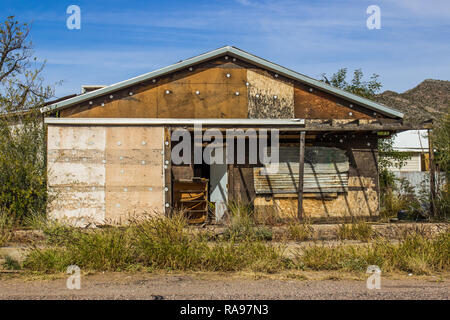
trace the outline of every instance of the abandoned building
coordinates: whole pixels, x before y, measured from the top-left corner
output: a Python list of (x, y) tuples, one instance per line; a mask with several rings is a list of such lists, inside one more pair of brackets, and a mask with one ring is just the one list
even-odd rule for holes
[[(193, 222), (218, 221), (226, 212), (226, 204), (232, 201), (248, 204), (257, 212), (327, 221), (358, 217), (370, 219), (379, 216), (379, 194), (377, 140), (406, 129), (402, 121), (403, 114), (388, 107), (346, 92), (230, 46), (226, 46), (143, 75), (108, 86), (93, 87), (81, 94), (46, 106), (41, 109), (48, 127), (48, 187), (54, 198), (49, 207), (49, 215), (56, 218), (73, 220), (79, 223), (122, 223), (131, 217), (147, 214), (168, 214), (175, 208), (183, 208)], [(275, 130), (279, 132), (279, 164), (277, 172), (264, 172), (266, 164), (251, 162), (250, 137), (245, 137), (245, 155), (233, 155), (243, 157), (245, 161), (230, 163), (172, 163), (171, 151), (177, 143), (171, 139), (174, 131), (181, 128), (190, 132), (200, 125), (203, 131), (214, 128), (222, 132), (254, 129), (261, 136)], [(200, 141), (200, 148), (206, 148), (205, 141)]]

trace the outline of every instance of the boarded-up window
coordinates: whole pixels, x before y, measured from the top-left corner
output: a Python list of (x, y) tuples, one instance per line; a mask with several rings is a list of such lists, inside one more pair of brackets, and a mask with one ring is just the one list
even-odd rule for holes
[[(349, 162), (344, 150), (331, 147), (305, 147), (304, 182), (304, 192), (315, 193), (326, 193), (347, 192), (348, 180)], [(299, 169), (299, 152), (298, 147), (280, 147), (279, 154), (279, 167), (277, 173), (267, 173), (266, 167), (254, 168), (254, 180), (255, 190), (257, 194), (279, 194), (298, 193)]]

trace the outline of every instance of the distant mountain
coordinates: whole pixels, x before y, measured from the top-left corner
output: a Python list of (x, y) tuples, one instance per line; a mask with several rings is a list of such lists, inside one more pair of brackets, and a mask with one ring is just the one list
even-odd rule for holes
[(439, 118), (444, 114), (450, 112), (450, 81), (427, 79), (415, 87), (402, 93), (398, 93), (393, 91), (386, 91), (376, 96), (375, 100), (385, 105), (396, 109), (404, 113), (404, 118), (405, 122), (418, 123), (426, 120)]

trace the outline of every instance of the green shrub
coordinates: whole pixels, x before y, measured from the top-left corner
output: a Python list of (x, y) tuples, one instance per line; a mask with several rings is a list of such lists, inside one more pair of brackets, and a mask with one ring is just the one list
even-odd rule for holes
[(0, 210), (9, 215), (19, 223), (23, 223), (24, 219), (33, 212), (45, 212), (47, 203), (46, 163), (45, 152), (45, 129), (37, 114), (33, 112), (27, 116), (23, 117), (19, 123), (13, 123), (0, 119)]
[(7, 270), (19, 270), (21, 269), (21, 265), (20, 265), (19, 261), (8, 255), (5, 257), (5, 261), (3, 264), (3, 268)]

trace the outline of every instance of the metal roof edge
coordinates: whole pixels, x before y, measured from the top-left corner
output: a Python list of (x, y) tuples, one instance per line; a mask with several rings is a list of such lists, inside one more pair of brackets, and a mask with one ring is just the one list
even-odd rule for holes
[(329, 85), (323, 82), (309, 77), (292, 70), (286, 68), (279, 65), (246, 52), (238, 48), (230, 46), (225, 46), (215, 50), (184, 60), (174, 64), (142, 75), (120, 82), (111, 85), (104, 88), (83, 94), (70, 99), (41, 108), (40, 111), (44, 113), (52, 110), (65, 108), (77, 103), (91, 99), (101, 95), (107, 94), (141, 82), (179, 70), (209, 59), (212, 59), (223, 54), (227, 54), (234, 55), (239, 58), (273, 71), (275, 71), (281, 75), (306, 83), (311, 86), (325, 91), (384, 114), (393, 117), (403, 118), (404, 114), (388, 107), (370, 100)]
[(184, 60), (179, 62), (145, 74), (122, 81), (97, 90), (92, 91), (66, 100), (64, 101), (40, 108), (42, 113), (57, 109), (61, 109), (68, 106), (94, 98), (98, 96), (110, 93), (147, 80), (172, 72), (188, 67), (199, 62), (214, 58), (228, 51), (231, 47), (227, 46)]

